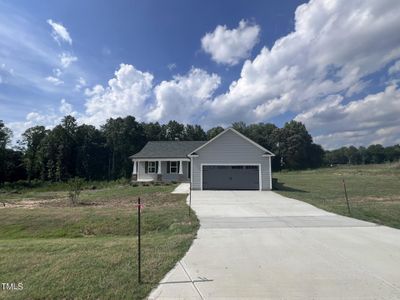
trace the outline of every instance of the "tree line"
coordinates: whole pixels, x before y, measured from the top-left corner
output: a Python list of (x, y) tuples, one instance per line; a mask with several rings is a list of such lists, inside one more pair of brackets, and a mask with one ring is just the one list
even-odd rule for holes
[(353, 146), (347, 147), (343, 147), (330, 151), (325, 151), (324, 164), (328, 165), (345, 164), (359, 165), (362, 164), (378, 164), (386, 162), (395, 162), (400, 160), (400, 146), (399, 144), (391, 146), (385, 147), (379, 144), (375, 144), (367, 147), (362, 146), (358, 148)]
[[(9, 148), (12, 132), (0, 120), (0, 184), (6, 181), (10, 182), (19, 180), (62, 181), (75, 177), (80, 177), (89, 180), (113, 180), (123, 177), (130, 178), (132, 170), (132, 164), (128, 157), (141, 150), (147, 141), (180, 140), (208, 140), (214, 137), (225, 129), (221, 127), (214, 127), (206, 131), (199, 125), (182, 124), (172, 120), (166, 124), (138, 122), (133, 116), (122, 118), (110, 119), (99, 129), (91, 125), (78, 125), (76, 119), (71, 116), (65, 116), (60, 123), (52, 129), (47, 129), (43, 126), (35, 126), (26, 130), (19, 141), (17, 146)], [(333, 151), (324, 151), (320, 145), (314, 143), (312, 138), (303, 124), (295, 121), (289, 121), (281, 128), (269, 123), (246, 124), (242, 122), (234, 122), (231, 126), (275, 154), (272, 165), (273, 170), (317, 168), (323, 165), (340, 164), (356, 164), (379, 163), (386, 161), (400, 160), (400, 145), (385, 147), (378, 145), (372, 145), (367, 148), (344, 147)]]

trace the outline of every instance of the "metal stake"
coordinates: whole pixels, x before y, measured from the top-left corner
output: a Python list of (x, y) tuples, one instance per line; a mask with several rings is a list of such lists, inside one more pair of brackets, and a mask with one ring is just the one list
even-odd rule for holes
[(138, 282), (140, 285), (141, 281), (141, 221), (140, 217), (141, 213), (140, 212), (141, 208), (141, 204), (140, 197), (138, 197), (137, 212), (137, 222), (138, 220), (137, 227), (138, 245), (138, 254), (137, 252), (138, 258)]
[(189, 200), (189, 218), (191, 214), (191, 189), (192, 191), (191, 187), (191, 183), (190, 181), (190, 185)]
[(346, 202), (349, 215), (351, 216), (352, 214), (351, 209), (348, 198), (346, 186), (345, 181), (346, 180), (342, 179), (344, 190)]

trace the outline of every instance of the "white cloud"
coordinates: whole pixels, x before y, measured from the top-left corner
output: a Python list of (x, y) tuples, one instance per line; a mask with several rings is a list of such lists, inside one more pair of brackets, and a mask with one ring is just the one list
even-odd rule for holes
[(362, 82), (362, 78), (384, 67), (391, 61), (400, 56), (400, 37), (397, 33), (397, 28), (400, 28), (400, 2), (384, 1), (354, 1), (350, 2), (338, 1), (313, 1), (298, 7), (296, 11), (295, 24), (295, 31), (276, 41), (271, 50), (264, 47), (254, 60), (245, 62), (239, 79), (231, 84), (228, 92), (216, 98), (213, 104), (214, 121), (224, 114), (224, 120), (229, 121), (242, 118), (244, 108), (247, 112), (245, 121), (265, 120), (289, 111), (297, 113), (313, 107), (321, 99), (332, 94), (343, 93), (350, 89), (349, 94), (353, 93)]
[(60, 45), (60, 42), (66, 42), (70, 44), (71, 45), (72, 44), (72, 40), (67, 29), (60, 23), (58, 23), (52, 20), (53, 19), (48, 19), (47, 22), (52, 28), (52, 36)]
[(79, 90), (78, 91), (82, 89), (83, 87), (87, 86), (86, 80), (82, 77), (79, 77), (75, 86), (75, 90)]
[(161, 82), (155, 89), (155, 106), (151, 108), (148, 114), (148, 119), (156, 121), (167, 121), (172, 119), (187, 123), (200, 121), (206, 111), (213, 94), (220, 84), (221, 78), (215, 74), (209, 74), (205, 71), (197, 68), (193, 68), (184, 76), (179, 75), (175, 76), (173, 80)]
[(59, 109), (60, 113), (62, 113), (64, 115), (74, 115), (77, 113), (73, 111), (73, 106), (64, 99), (62, 99), (61, 102)]
[(218, 25), (213, 32), (206, 34), (201, 40), (202, 48), (206, 53), (210, 54), (213, 60), (220, 64), (235, 65), (245, 58), (249, 57), (251, 51), (259, 39), (260, 26), (256, 25), (253, 25), (244, 20), (241, 20), (238, 27), (233, 29), (228, 29), (226, 25), (222, 26)]
[(85, 93), (88, 97), (86, 104), (86, 116), (82, 118), (85, 122), (96, 125), (100, 125), (108, 119), (112, 117), (123, 117), (129, 115), (133, 115), (140, 120), (142, 120), (146, 112), (147, 101), (152, 94), (153, 80), (153, 75), (147, 72), (143, 72), (136, 69), (131, 65), (121, 64), (119, 69), (115, 73), (115, 77), (108, 82), (108, 86), (104, 87), (100, 85), (97, 85), (91, 89), (86, 89)]
[(71, 115), (77, 117), (80, 115), (77, 112), (73, 110), (73, 106), (66, 101), (65, 99), (61, 99), (60, 104), (58, 111), (56, 111), (53, 109), (49, 109), (45, 111), (33, 111), (28, 113), (24, 121), (15, 122), (11, 122), (7, 123), (7, 127), (9, 127), (13, 132), (13, 144), (16, 144), (17, 140), (21, 138), (21, 136), (26, 129), (39, 125), (44, 126), (48, 129), (50, 129), (54, 127), (61, 122), (62, 118), (66, 115)]
[[(51, 71), (59, 67), (64, 73), (60, 60), (60, 48), (55, 45), (53, 39), (49, 37), (49, 27), (44, 27), (33, 18), (31, 14), (0, 1), (0, 71), (4, 84), (19, 90), (27, 95), (32, 93), (40, 98), (41, 104), (50, 104), (55, 101), (50, 94), (61, 91), (59, 88), (55, 89), (54, 84), (43, 84), (43, 80), (47, 76), (59, 77), (63, 76)], [(90, 70), (82, 70), (78, 64), (70, 69), (67, 76), (63, 79), (65, 88), (70, 88), (70, 78), (75, 78), (81, 76), (89, 78), (91, 73)], [(7, 98), (9, 103), (13, 102), (8, 108), (16, 111), (20, 111), (18, 102), (13, 94), (4, 95), (2, 96)], [(49, 74), (43, 75), (43, 70), (50, 70)]]
[(70, 64), (78, 60), (78, 58), (77, 57), (65, 52), (63, 52), (60, 56), (59, 54), (60, 61), (63, 68), (67, 68), (71, 65)]
[(396, 61), (388, 70), (388, 74), (391, 75), (395, 74), (396, 73), (400, 72), (400, 60)]
[[(296, 119), (305, 122), (317, 141), (328, 147), (336, 147), (343, 143), (366, 144), (373, 142), (392, 143), (399, 142), (399, 127), (395, 117), (399, 115), (399, 91), (394, 80), (389, 81), (380, 93), (367, 96), (360, 96), (358, 100), (348, 100), (359, 94), (367, 95), (367, 88), (379, 81), (373, 73), (388, 69), (389, 75), (396, 74), (400, 57), (400, 36), (397, 31), (400, 26), (400, 2), (387, 0), (375, 1), (370, 0), (340, 1), (313, 0), (296, 9), (294, 31), (276, 41), (270, 49), (264, 47), (254, 59), (245, 61), (239, 78), (231, 84), (226, 92), (215, 96), (221, 81), (219, 76), (194, 67), (187, 74), (175, 76), (154, 86), (152, 73), (138, 70), (131, 65), (121, 65), (107, 85), (98, 85), (86, 90), (86, 111), (80, 120), (98, 126), (111, 117), (133, 115), (141, 121), (165, 121), (176, 119), (181, 122), (199, 123), (207, 127), (242, 120), (246, 122), (268, 121), (277, 116), (297, 116)], [(221, 43), (227, 50), (215, 48), (220, 61), (231, 64), (242, 59), (228, 52), (232, 41)], [(224, 40), (235, 30), (221, 26), (213, 32), (208, 34), (210, 41)], [(7, 37), (9, 33), (4, 29), (1, 34)], [(257, 26), (246, 23), (246, 27)]]
[(400, 36), (397, 31), (400, 26), (400, 3), (387, 0), (377, 1), (321, 1), (315, 0), (297, 7), (295, 17), (295, 30), (289, 34), (276, 41), (271, 49), (264, 47), (254, 60), (247, 60), (243, 65), (240, 78), (232, 83), (226, 93), (215, 98), (210, 109), (210, 123), (229, 123), (235, 120), (243, 120), (249, 122), (265, 121), (285, 113), (297, 114), (311, 109), (329, 95), (344, 94), (352, 95), (361, 91), (366, 86), (365, 77), (381, 69), (400, 56)]
[(344, 104), (344, 98), (339, 96), (331, 97), (314, 108), (297, 116), (296, 120), (303, 122), (309, 130), (313, 131), (316, 135), (315, 140), (329, 148), (341, 147), (343, 144), (350, 145), (366, 145), (375, 143), (388, 144), (398, 143), (400, 140), (400, 128), (399, 124), (400, 108), (400, 91), (396, 85), (390, 85), (382, 92), (375, 94), (369, 95), (362, 99)]
[(87, 111), (80, 121), (96, 125), (103, 124), (108, 118), (123, 117), (131, 114), (141, 121), (159, 121), (163, 122), (172, 119), (182, 122), (190, 122), (203, 119), (203, 113), (206, 113), (214, 92), (220, 83), (220, 77), (215, 74), (209, 74), (204, 70), (193, 68), (185, 75), (176, 75), (171, 81), (163, 81), (156, 86), (153, 86), (153, 75), (149, 73), (138, 70), (131, 65), (121, 64), (119, 69), (115, 73), (115, 77), (108, 82), (108, 86), (97, 85), (90, 89), (84, 90), (87, 97), (85, 105)]
[(58, 78), (53, 76), (49, 76), (45, 78), (47, 79), (46, 80), (51, 83), (57, 86), (62, 85), (64, 82)]

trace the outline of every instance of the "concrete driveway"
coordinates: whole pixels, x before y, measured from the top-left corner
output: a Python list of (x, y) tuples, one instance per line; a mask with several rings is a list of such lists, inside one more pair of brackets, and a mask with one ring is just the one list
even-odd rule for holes
[(162, 281), (160, 285), (151, 293), (149, 299), (311, 299), (400, 299), (400, 231), (398, 230), (332, 214), (300, 201), (287, 198), (271, 192), (223, 191), (197, 191), (192, 193), (192, 206), (200, 219), (201, 225), (197, 238), (186, 255)]

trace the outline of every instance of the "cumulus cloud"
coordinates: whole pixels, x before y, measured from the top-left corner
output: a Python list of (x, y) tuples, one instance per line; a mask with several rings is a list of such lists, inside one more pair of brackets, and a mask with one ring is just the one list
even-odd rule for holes
[(151, 108), (148, 114), (148, 119), (156, 121), (167, 121), (172, 118), (186, 123), (193, 122), (199, 122), (207, 108), (213, 94), (220, 84), (221, 81), (219, 76), (215, 74), (209, 74), (204, 70), (196, 68), (192, 68), (187, 74), (183, 76), (179, 75), (175, 76), (173, 80), (161, 82), (155, 89), (155, 106)]
[[(365, 89), (371, 82), (366, 77), (381, 70), (400, 57), (400, 36), (396, 32), (400, 25), (400, 3), (389, 1), (319, 1), (315, 0), (298, 7), (295, 14), (295, 30), (276, 41), (271, 49), (264, 47), (253, 60), (247, 60), (242, 67), (240, 78), (232, 83), (227, 92), (216, 97), (212, 102), (209, 112), (209, 122), (227, 124), (235, 120), (250, 122), (267, 121), (274, 117), (288, 113), (298, 115), (297, 119), (304, 121), (310, 128), (313, 135), (322, 135), (316, 140), (326, 146), (338, 145), (353, 138), (355, 143), (379, 141), (390, 143), (389, 136), (393, 137), (392, 142), (398, 141), (393, 130), (388, 129), (392, 125), (375, 121), (377, 125), (366, 134), (361, 126), (351, 126), (351, 118), (358, 120), (357, 114), (371, 114), (372, 110), (377, 109), (382, 120), (393, 120), (393, 111), (373, 106), (373, 101), (361, 102), (363, 110), (345, 110), (341, 107), (348, 97), (354, 97)], [(331, 128), (330, 116), (343, 126), (351, 128), (351, 133), (342, 131), (338, 132), (334, 130), (322, 134), (318, 132), (318, 126), (313, 126), (312, 120), (320, 115), (311, 112), (322, 104), (324, 108), (323, 113), (325, 117), (318, 125), (324, 128)], [(379, 102), (382, 107), (387, 101), (392, 104), (387, 107), (399, 106), (398, 98), (395, 103), (386, 96)], [(395, 72), (397, 64), (394, 64), (391, 73)], [(370, 123), (366, 121), (359, 124), (366, 126)], [(345, 118), (342, 124), (340, 118)], [(329, 133), (331, 138), (325, 138)]]
[(72, 63), (78, 60), (78, 58), (77, 57), (70, 54), (71, 53), (64, 52), (63, 53), (59, 55), (60, 61), (61, 64), (63, 68), (68, 68), (71, 64)]
[(51, 27), (52, 29), (52, 36), (57, 42), (58, 43), (65, 42), (71, 45), (72, 44), (72, 40), (68, 31), (61, 23), (58, 23), (52, 20), (53, 19), (48, 19), (47, 22)]
[(59, 110), (61, 114), (66, 115), (76, 115), (76, 112), (73, 111), (73, 106), (69, 103), (65, 100), (67, 99), (62, 99), (60, 105)]
[(240, 118), (244, 109), (248, 111), (245, 121), (265, 120), (289, 111), (298, 113), (311, 108), (323, 98), (334, 94), (345, 93), (350, 89), (349, 93), (353, 94), (364, 77), (379, 70), (395, 59), (400, 56), (400, 37), (396, 32), (400, 25), (400, 3), (389, 1), (312, 1), (298, 7), (295, 14), (295, 31), (277, 40), (271, 49), (264, 47), (254, 60), (247, 60), (243, 66), (240, 78), (232, 83), (226, 93), (217, 97), (213, 103), (214, 118), (229, 121)]
[(153, 75), (147, 72), (143, 72), (138, 70), (131, 65), (125, 64), (121, 64), (119, 69), (115, 73), (115, 77), (109, 81), (107, 86), (97, 85), (90, 89), (84, 90), (88, 98), (86, 102), (86, 114), (84, 121), (96, 125), (104, 123), (108, 118), (131, 115), (133, 115), (142, 121), (147, 110), (147, 101), (152, 94), (153, 80)]
[(339, 147), (344, 144), (351, 145), (366, 145), (374, 143), (391, 144), (400, 142), (400, 128), (399, 124), (400, 108), (400, 91), (396, 85), (390, 85), (382, 92), (369, 95), (364, 98), (345, 104), (342, 96), (331, 97), (316, 107), (306, 112), (297, 115), (296, 120), (303, 122), (312, 131), (318, 136), (314, 139), (329, 148)]
[[(216, 95), (221, 81), (221, 77), (193, 67), (187, 74), (177, 75), (154, 86), (152, 73), (137, 70), (134, 66), (122, 64), (107, 85), (98, 85), (86, 90), (86, 109), (82, 122), (99, 125), (111, 117), (133, 115), (141, 121), (165, 121), (175, 119), (181, 122), (200, 123), (206, 127), (241, 120), (248, 122), (268, 121), (279, 115), (293, 115), (308, 126), (317, 141), (327, 148), (348, 144), (368, 144), (376, 141), (386, 144), (399, 142), (399, 90), (393, 79), (381, 91), (367, 96), (366, 88), (375, 83), (374, 73), (389, 68), (386, 75), (397, 75), (400, 56), (400, 36), (397, 32), (400, 27), (400, 2), (388, 1), (356, 0), (351, 2), (314, 0), (300, 6), (296, 10), (294, 31), (276, 41), (271, 48), (263, 47), (255, 58), (244, 62), (239, 78), (231, 83), (227, 91)], [(210, 53), (215, 60), (227, 64), (237, 63), (243, 56), (230, 54), (229, 49), (233, 42), (227, 36), (238, 35), (240, 30), (253, 26), (242, 20), (237, 29), (228, 29), (223, 26), (217, 27), (214, 32), (208, 34), (207, 48), (216, 50)], [(223, 41), (219, 49), (217, 40)]]
[(249, 57), (251, 51), (259, 39), (260, 27), (255, 24), (251, 24), (245, 20), (241, 20), (237, 28), (232, 29), (228, 29), (226, 25), (222, 26), (218, 25), (213, 32), (208, 33), (201, 39), (202, 49), (211, 56), (214, 61), (221, 64), (234, 65), (238, 64), (242, 60)]
[[(365, 97), (357, 101), (349, 101), (348, 97), (356, 98), (371, 82), (369, 76), (387, 67), (400, 58), (400, 36), (396, 33), (400, 25), (400, 3), (382, 0), (378, 2), (374, 1), (356, 1), (352, 2), (330, 1), (315, 1), (299, 6), (295, 15), (295, 30), (275, 42), (271, 49), (264, 47), (253, 60), (247, 60), (243, 65), (239, 79), (231, 83), (227, 92), (214, 96), (221, 80), (217, 75), (194, 69), (184, 76), (177, 76), (169, 81), (164, 81), (152, 89), (146, 90), (147, 104), (140, 108), (146, 114), (134, 113), (143, 119), (165, 121), (173, 118), (185, 122), (194, 122), (209, 126), (220, 124), (229, 124), (234, 121), (241, 120), (251, 122), (267, 121), (274, 117), (286, 114), (294, 115), (308, 126), (317, 141), (328, 147), (350, 141), (357, 143), (365, 143), (381, 141), (387, 144), (399, 140), (394, 125), (398, 118), (399, 99), (394, 83), (380, 93)], [(333, 128), (328, 131), (321, 132), (318, 128)], [(154, 99), (150, 96), (154, 90)]]
[(108, 118), (123, 117), (131, 114), (141, 121), (158, 121), (163, 122), (172, 119), (182, 122), (192, 122), (203, 118), (212, 98), (214, 92), (220, 84), (220, 77), (215, 74), (209, 74), (204, 70), (193, 68), (185, 75), (175, 75), (172, 80), (162, 82), (154, 87), (153, 82), (153, 74), (137, 70), (133, 65), (121, 64), (119, 69), (115, 73), (115, 77), (108, 81), (108, 86), (97, 85), (90, 89), (88, 88), (84, 91), (87, 97), (85, 114), (82, 118), (82, 122), (98, 125), (103, 124)]

